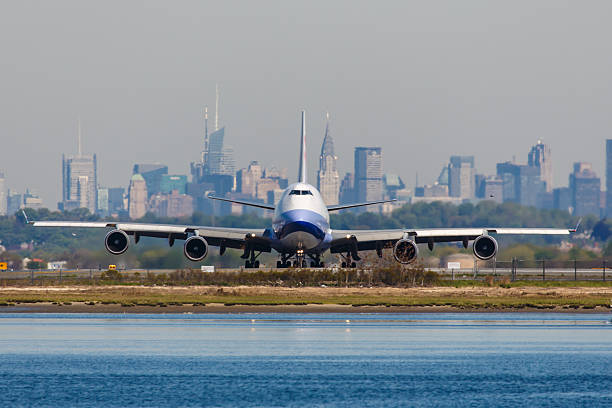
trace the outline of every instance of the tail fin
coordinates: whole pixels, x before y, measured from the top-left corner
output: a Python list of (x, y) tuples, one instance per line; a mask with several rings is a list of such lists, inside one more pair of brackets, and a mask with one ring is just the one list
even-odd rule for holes
[(299, 164), (299, 168), (298, 181), (302, 183), (306, 183), (306, 140), (305, 117), (305, 112), (304, 110), (300, 113), (302, 114), (301, 135), (301, 143)]

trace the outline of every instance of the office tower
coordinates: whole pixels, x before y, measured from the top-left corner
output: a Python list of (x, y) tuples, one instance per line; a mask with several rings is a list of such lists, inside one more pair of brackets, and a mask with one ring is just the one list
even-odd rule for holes
[(503, 202), (503, 182), (501, 179), (494, 177), (488, 177), (483, 181), (484, 187), (484, 193), (482, 198), (493, 201), (499, 204)]
[(125, 211), (124, 199), (125, 191), (123, 187), (117, 187), (115, 188), (108, 188), (108, 207), (109, 214), (119, 214)]
[(354, 165), (355, 169), (354, 178), (354, 187), (357, 201), (372, 201), (381, 200), (383, 195), (382, 168), (382, 152), (380, 147), (355, 147)]
[(179, 193), (177, 190), (173, 190), (170, 194), (158, 194), (151, 197), (150, 202), (150, 211), (161, 217), (181, 217), (193, 215), (193, 198), (188, 195)]
[(459, 197), (467, 199), (473, 198), (475, 193), (474, 177), (475, 173), (473, 156), (451, 156), (448, 168), (449, 196), (454, 197)]
[(146, 206), (148, 196), (146, 182), (144, 178), (139, 173), (132, 176), (129, 187), (128, 197), (128, 214), (131, 219), (138, 219), (142, 217), (146, 214), (147, 207)]
[(569, 179), (569, 187), (572, 195), (573, 215), (581, 216), (586, 215), (600, 215), (600, 180), (593, 171), (590, 163), (582, 162), (578, 162), (574, 164), (574, 170)]
[(573, 207), (572, 200), (572, 193), (569, 187), (562, 187), (553, 189), (553, 208), (555, 209), (562, 210), (567, 212), (571, 212)]
[(606, 213), (608, 217), (612, 217), (612, 139), (607, 139), (606, 142)]
[(147, 189), (148, 197), (160, 193), (161, 184), (161, 180), (163, 176), (168, 174), (168, 166), (158, 163), (153, 164), (135, 164), (133, 168), (133, 174), (140, 174), (144, 179), (146, 183)]
[(7, 197), (7, 215), (13, 215), (23, 207), (23, 200), (22, 195), (14, 191), (8, 190)]
[(346, 173), (341, 183), (339, 196), (340, 203), (345, 204), (357, 202), (356, 201), (354, 183), (354, 177), (353, 173)]
[(340, 183), (339, 174), (337, 170), (337, 157), (334, 151), (334, 145), (333, 140), (329, 131), (329, 114), (327, 114), (327, 120), (324, 139), (321, 150), (319, 169), (317, 176), (317, 185), (319, 190), (326, 205), (335, 205), (339, 203), (339, 197)]
[(6, 189), (5, 178), (4, 173), (0, 172), (0, 216), (4, 216), (7, 215), (7, 200)]
[(72, 210), (78, 208), (87, 208), (92, 214), (96, 212), (97, 198), (97, 162), (96, 155), (85, 155), (82, 153), (81, 130), (80, 122), (79, 120), (77, 132), (77, 154), (74, 156), (68, 156), (62, 155), (62, 166), (63, 184), (61, 209), (66, 210)]
[[(36, 193), (27, 189), (26, 188), (26, 192), (23, 196), (23, 207), (26, 208), (36, 209), (40, 209), (44, 208), (43, 202), (39, 195)], [(81, 208), (85, 208), (87, 207), (83, 207)]]
[(175, 190), (180, 194), (186, 194), (187, 176), (185, 175), (162, 175), (160, 181), (160, 187), (158, 193), (165, 194), (169, 194)]
[(252, 161), (249, 165), (247, 169), (242, 169), (237, 172), (236, 181), (237, 186), (236, 188), (237, 192), (248, 195), (255, 198), (256, 192), (256, 186), (258, 181), (262, 178), (263, 174), (263, 169), (261, 165), (256, 161)]
[(541, 195), (544, 191), (544, 184), (541, 180), (540, 176), (540, 172), (538, 168), (526, 165), (521, 165), (511, 162), (497, 163), (497, 176), (502, 182), (502, 188), (503, 202), (514, 202), (526, 206), (538, 206)]
[(548, 193), (552, 192), (553, 186), (553, 181), (552, 166), (550, 145), (543, 144), (541, 140), (538, 140), (536, 145), (532, 147), (528, 155), (528, 166), (534, 167), (538, 168), (541, 180), (544, 184), (544, 191)]
[(97, 195), (97, 214), (104, 216), (109, 216), (109, 188), (98, 188)]
[(385, 198), (392, 199), (397, 199), (397, 192), (404, 189), (406, 187), (403, 181), (398, 175), (394, 174), (383, 174), (383, 182), (385, 193)]

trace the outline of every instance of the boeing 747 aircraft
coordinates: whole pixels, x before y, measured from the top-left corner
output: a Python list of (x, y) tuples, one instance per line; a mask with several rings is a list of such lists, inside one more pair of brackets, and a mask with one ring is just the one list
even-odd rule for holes
[(229, 228), (189, 225), (171, 225), (115, 222), (26, 221), (36, 227), (95, 228), (110, 228), (105, 238), (105, 247), (112, 255), (119, 255), (128, 250), (131, 235), (135, 244), (143, 236), (167, 239), (171, 247), (177, 239), (184, 240), (184, 254), (189, 260), (197, 262), (206, 258), (210, 245), (218, 247), (222, 256), (228, 247), (242, 250), (246, 268), (259, 268), (258, 258), (261, 253), (275, 250), (279, 255), (277, 268), (296, 267), (306, 267), (309, 258), (311, 267), (322, 267), (321, 257), (326, 251), (342, 255), (342, 267), (355, 267), (362, 251), (374, 251), (382, 258), (384, 248), (391, 248), (395, 261), (405, 264), (415, 261), (418, 255), (418, 244), (426, 243), (431, 251), (435, 243), (446, 242), (462, 242), (465, 249), (472, 240), (473, 253), (478, 259), (485, 260), (493, 258), (498, 250), (497, 242), (491, 234), (503, 235), (510, 234), (568, 235), (576, 230), (569, 229), (537, 228), (488, 228), (409, 229), (365, 230), (336, 230), (330, 227), (329, 213), (343, 209), (385, 203), (381, 201), (328, 206), (324, 202), (318, 190), (306, 182), (306, 143), (305, 112), (302, 110), (301, 141), (298, 182), (289, 186), (284, 192), (276, 205), (272, 205), (214, 197), (210, 198), (274, 211), (272, 225), (265, 229)]

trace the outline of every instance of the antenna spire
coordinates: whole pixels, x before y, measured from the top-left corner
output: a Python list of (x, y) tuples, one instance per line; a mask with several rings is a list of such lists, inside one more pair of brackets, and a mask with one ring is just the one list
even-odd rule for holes
[(215, 130), (216, 132), (219, 128), (219, 86), (220, 85), (216, 84), (216, 91), (215, 110)]
[(79, 157), (82, 156), (82, 140), (81, 129), (81, 125), (80, 116), (77, 121), (77, 153)]

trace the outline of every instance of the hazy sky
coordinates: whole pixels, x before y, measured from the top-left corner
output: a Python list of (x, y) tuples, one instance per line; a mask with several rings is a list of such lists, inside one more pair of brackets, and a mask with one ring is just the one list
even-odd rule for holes
[(494, 175), (496, 162), (510, 160), (526, 161), (529, 148), (540, 138), (552, 146), (555, 185), (566, 185), (573, 161), (591, 161), (604, 184), (605, 139), (612, 136), (612, 1), (366, 1), (218, 1), (4, 1), (0, 8), (0, 164), (10, 188), (38, 190), (48, 207), (55, 208), (61, 192), (61, 154), (76, 152), (76, 120), (82, 118), (84, 152), (98, 154), (99, 183), (104, 186), (127, 186), (134, 162), (164, 162), (175, 173), (189, 173), (189, 162), (198, 159), (203, 136), (202, 109), (206, 104), (213, 112), (215, 82), (222, 86), (220, 121), (226, 128), (226, 141), (235, 148), (237, 168), (246, 166), (251, 159), (288, 168), (293, 179), (297, 173), (299, 109), (307, 109), (309, 180), (314, 183), (324, 126), (324, 112), (329, 109), (341, 172), (352, 169), (355, 145), (382, 145), (385, 171), (399, 173), (411, 188), (417, 171), (421, 182), (432, 183), (451, 154), (475, 154), (477, 171)]

